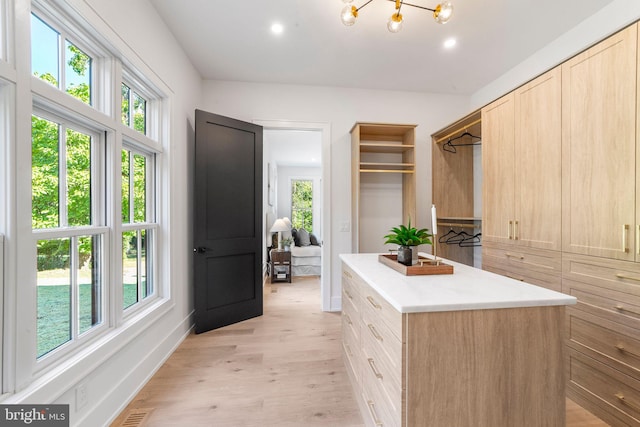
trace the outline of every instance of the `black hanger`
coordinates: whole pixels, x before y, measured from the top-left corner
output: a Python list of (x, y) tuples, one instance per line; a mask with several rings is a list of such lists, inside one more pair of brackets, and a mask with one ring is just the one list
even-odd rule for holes
[(455, 235), (459, 234), (452, 229), (454, 228), (451, 228), (447, 233), (441, 236), (438, 240), (441, 243), (446, 243), (446, 240), (451, 237), (454, 237), (449, 235), (452, 234), (452, 233)]
[(467, 233), (464, 230), (459, 232), (454, 236), (449, 237), (445, 242), (447, 244), (458, 244), (465, 240), (466, 239), (473, 237), (473, 236)]
[(474, 235), (459, 242), (459, 246), (462, 247), (477, 247), (481, 246), (481, 237), (480, 239), (481, 233), (478, 233)]
[[(464, 146), (469, 146), (480, 145), (482, 143), (478, 141), (482, 138), (474, 135), (466, 131), (458, 136), (454, 138), (450, 138), (443, 146), (443, 150), (452, 153), (456, 153), (457, 151), (455, 147)], [(471, 137), (471, 143), (462, 143), (454, 144), (452, 142), (460, 139), (466, 137)], [(475, 142), (472, 141), (475, 139), (479, 140)]]

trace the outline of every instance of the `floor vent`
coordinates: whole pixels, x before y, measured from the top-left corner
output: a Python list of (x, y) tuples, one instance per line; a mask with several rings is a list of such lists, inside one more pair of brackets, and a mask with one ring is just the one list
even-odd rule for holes
[(145, 425), (148, 418), (152, 412), (154, 408), (139, 408), (130, 410), (125, 419), (119, 427), (141, 427)]

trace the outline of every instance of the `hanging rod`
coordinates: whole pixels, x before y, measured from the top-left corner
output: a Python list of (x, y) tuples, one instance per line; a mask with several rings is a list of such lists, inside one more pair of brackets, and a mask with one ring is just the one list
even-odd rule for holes
[(467, 224), (461, 223), (443, 223), (439, 222), (438, 221), (437, 226), (450, 227), (470, 228), (473, 229), (481, 229), (480, 225)]
[(436, 139), (435, 143), (438, 144), (447, 139), (461, 132), (462, 131), (467, 129), (472, 126), (481, 122), (481, 119), (478, 119), (474, 121), (465, 125), (450, 133), (444, 136), (437, 139)]

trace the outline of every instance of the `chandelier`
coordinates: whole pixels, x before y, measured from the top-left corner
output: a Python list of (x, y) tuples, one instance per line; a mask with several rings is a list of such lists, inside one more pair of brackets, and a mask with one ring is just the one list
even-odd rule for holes
[[(402, 0), (387, 0), (395, 3), (395, 11), (388, 20), (387, 27), (389, 31), (394, 33), (398, 32), (402, 29), (403, 21), (403, 17), (400, 11), (403, 5), (409, 6), (426, 10), (433, 12), (434, 19), (437, 23), (444, 24), (448, 22), (451, 17), (453, 10), (452, 1), (446, 0), (439, 4), (433, 9), (413, 4), (407, 3)], [(354, 0), (343, 0), (344, 3), (349, 3), (342, 9), (341, 16), (341, 20), (345, 26), (350, 26), (354, 24), (358, 16), (358, 12), (374, 0), (368, 0), (362, 6), (358, 7), (349, 4)]]

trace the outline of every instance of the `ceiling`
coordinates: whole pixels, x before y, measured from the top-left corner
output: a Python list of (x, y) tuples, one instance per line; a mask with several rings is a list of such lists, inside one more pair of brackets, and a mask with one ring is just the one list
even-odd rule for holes
[[(375, 0), (361, 10), (355, 26), (345, 27), (339, 19), (340, 11), (345, 5), (342, 0), (150, 0), (182, 46), (195, 67), (205, 79), (416, 91), (471, 95), (609, 3), (613, 0), (454, 0), (453, 18), (445, 25), (436, 24), (429, 11), (405, 6), (401, 9), (405, 23), (401, 32), (394, 34), (387, 31), (386, 22), (395, 9), (391, 1)], [(434, 9), (438, 0), (411, 0), (415, 4)], [(269, 28), (275, 21), (284, 25), (284, 32), (276, 36)], [(450, 50), (443, 47), (444, 39), (456, 37), (457, 45)], [(353, 5), (362, 6), (366, 0), (355, 0)]]
[(322, 133), (319, 131), (295, 130), (269, 129), (264, 129), (263, 134), (265, 152), (268, 151), (269, 155), (264, 157), (272, 159), (279, 166), (302, 167), (320, 167), (322, 159), (321, 149), (322, 145)]

